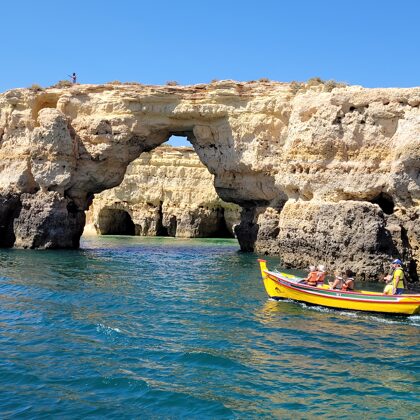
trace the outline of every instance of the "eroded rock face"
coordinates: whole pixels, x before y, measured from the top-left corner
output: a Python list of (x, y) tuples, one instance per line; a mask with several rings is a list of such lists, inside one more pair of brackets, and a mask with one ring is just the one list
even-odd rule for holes
[[(312, 264), (315, 256), (319, 256), (317, 260), (329, 267), (342, 267), (346, 266), (366, 278), (374, 277), (377, 273), (375, 267), (380, 266), (383, 260), (397, 252), (391, 235), (386, 226), (386, 218), (378, 206), (370, 203), (353, 201), (346, 201), (339, 203), (327, 203), (317, 202), (309, 204), (297, 203), (286, 203), (280, 215), (278, 225), (281, 226), (278, 234), (273, 241), (259, 241), (261, 250), (271, 253), (279, 246), (280, 253), (288, 263), (293, 266), (300, 264)], [(369, 259), (360, 259), (359, 255), (369, 255)]]
[[(78, 245), (71, 238), (79, 232), (83, 219), (77, 215), (88, 208), (93, 195), (121, 183), (127, 166), (143, 152), (151, 150), (163, 143), (173, 134), (187, 135), (201, 161), (214, 176), (214, 184), (219, 198), (242, 206), (242, 221), (235, 230), (242, 249), (279, 254), (284, 263), (299, 267), (311, 262), (326, 262), (331, 269), (353, 265), (362, 277), (373, 277), (391, 257), (403, 257), (414, 279), (419, 271), (420, 135), (420, 89), (365, 89), (357, 86), (326, 89), (324, 85), (304, 86), (297, 90), (293, 84), (224, 81), (208, 85), (164, 87), (135, 85), (76, 86), (66, 89), (49, 89), (39, 93), (19, 88), (0, 95), (0, 215), (3, 231), (8, 232), (2, 246), (68, 247)], [(20, 217), (19, 206), (32, 201), (45, 200), (47, 212), (30, 211), (30, 218)], [(34, 214), (46, 221), (55, 213), (62, 215), (51, 225), (34, 222)], [(56, 238), (60, 222), (63, 242)], [(165, 223), (171, 229), (171, 219)], [(64, 210), (69, 204), (73, 211)]]
[(114, 234), (128, 234), (144, 236), (154, 236), (158, 235), (190, 238), (234, 236), (233, 231), (235, 225), (239, 223), (240, 215), (240, 207), (232, 203), (225, 203), (218, 196), (213, 185), (213, 177), (199, 159), (193, 148), (161, 146), (150, 152), (144, 153), (128, 166), (123, 182), (119, 186), (96, 195), (87, 215), (88, 223), (85, 229), (85, 233)]
[(20, 209), (19, 216), (14, 221), (15, 246), (25, 248), (75, 248), (79, 247), (79, 243), (85, 222), (85, 214), (70, 199), (62, 197), (58, 192), (40, 192), (33, 194), (24, 193), (20, 197)]

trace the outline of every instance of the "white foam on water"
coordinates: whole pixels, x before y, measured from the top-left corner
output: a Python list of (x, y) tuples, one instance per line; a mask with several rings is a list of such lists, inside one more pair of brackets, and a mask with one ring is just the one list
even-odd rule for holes
[(377, 316), (371, 315), (366, 315), (362, 317), (367, 320), (371, 320), (377, 322), (385, 324), (401, 324), (405, 322), (402, 320), (393, 319), (383, 318)]
[(99, 323), (97, 326), (97, 331), (100, 332), (110, 333), (111, 331), (119, 333), (123, 333), (122, 332), (119, 328), (115, 327), (106, 326), (106, 325)]
[[(398, 318), (387, 318), (385, 314), (383, 317), (361, 312), (341, 311), (337, 309), (324, 307), (320, 306), (316, 306), (308, 305), (303, 302), (299, 302), (287, 299), (283, 300), (283, 301), (296, 303), (302, 307), (302, 308), (318, 312), (325, 313), (334, 314), (362, 320), (371, 321), (384, 324), (402, 324), (416, 326), (420, 326), (420, 316), (411, 316), (407, 317), (403, 316), (398, 316)], [(268, 300), (277, 300), (271, 298)]]
[(313, 306), (309, 305), (309, 306), (304, 303), (300, 302), (297, 303), (302, 307), (306, 309), (312, 310), (318, 312), (328, 313), (332, 313), (337, 312), (334, 310), (326, 307), (318, 306)]
[(418, 315), (414, 315), (416, 316), (410, 316), (408, 319), (409, 323), (416, 326), (420, 326), (420, 316)]
[(354, 312), (340, 311), (341, 312), (337, 312), (341, 315), (347, 316), (350, 317), (355, 318), (359, 317), (359, 314)]

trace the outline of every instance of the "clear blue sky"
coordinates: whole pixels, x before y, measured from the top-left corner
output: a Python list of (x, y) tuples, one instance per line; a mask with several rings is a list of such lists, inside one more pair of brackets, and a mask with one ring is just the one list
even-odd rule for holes
[(15, 87), (25, 87), (35, 83), (45, 86), (53, 84), (75, 71), (81, 83), (101, 83), (114, 80), (161, 84), (171, 80), (184, 84), (207, 82), (216, 79), (254, 80), (264, 77), (281, 81), (303, 81), (315, 76), (370, 87), (419, 86), (420, 64), (420, 1), (409, 0), (295, 1), (238, 1), (220, 0), (205, 1), (120, 0), (16, 1), (2, 1), (0, 32), (1, 45), (0, 92)]

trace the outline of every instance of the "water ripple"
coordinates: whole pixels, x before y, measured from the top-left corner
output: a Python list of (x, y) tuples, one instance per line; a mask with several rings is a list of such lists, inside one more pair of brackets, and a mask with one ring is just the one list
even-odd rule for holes
[(237, 253), (237, 244), (229, 240), (184, 240), (109, 237), (85, 240), (83, 251), (37, 251), (1, 250), (0, 311), (0, 418), (163, 418), (324, 418), (415, 418), (419, 411), (419, 316), (405, 318), (366, 314), (309, 307), (286, 301), (278, 302), (268, 300), (262, 287), (254, 255)]

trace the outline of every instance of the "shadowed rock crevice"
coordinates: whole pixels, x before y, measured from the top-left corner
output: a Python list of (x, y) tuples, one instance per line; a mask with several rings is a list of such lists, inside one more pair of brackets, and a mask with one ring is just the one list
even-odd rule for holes
[[(155, 223), (156, 227), (156, 228), (155, 232), (156, 236), (161, 236), (165, 237), (169, 236), (168, 233), (168, 227), (163, 225), (163, 216), (162, 203), (160, 200), (157, 210), (157, 219)], [(145, 235), (149, 234), (149, 231), (146, 232)]]
[(158, 232), (157, 236), (164, 236), (175, 237), (177, 233), (178, 223), (178, 221), (175, 215), (166, 215), (168, 216), (163, 215), (162, 223), (159, 231)]
[(118, 209), (114, 209), (104, 208), (99, 212), (97, 224), (99, 232), (103, 235), (135, 235), (135, 226), (128, 212), (123, 210)]
[(212, 225), (211, 225), (214, 230), (210, 232), (206, 233), (206, 237), (221, 238), (234, 238), (234, 236), (232, 232), (229, 228), (224, 214), (226, 209), (222, 208), (218, 208), (217, 210), (216, 208), (216, 222)]
[(380, 207), (385, 214), (389, 215), (393, 214), (394, 210), (394, 202), (392, 198), (389, 194), (382, 192), (380, 194), (370, 201), (371, 203), (376, 204)]
[(409, 242), (411, 241), (408, 235), (408, 231), (405, 227), (401, 227), (401, 233), (402, 249), (404, 250), (404, 254), (402, 256), (403, 260), (407, 262), (406, 269), (409, 275), (409, 279), (410, 279), (414, 282), (419, 282), (418, 267), (416, 260), (413, 257), (413, 244)]
[(22, 205), (19, 196), (5, 196), (7, 197), (0, 196), (0, 248), (6, 248), (13, 247), (16, 239), (14, 232), (14, 227), (13, 227), (15, 219), (19, 216), (21, 209)]

